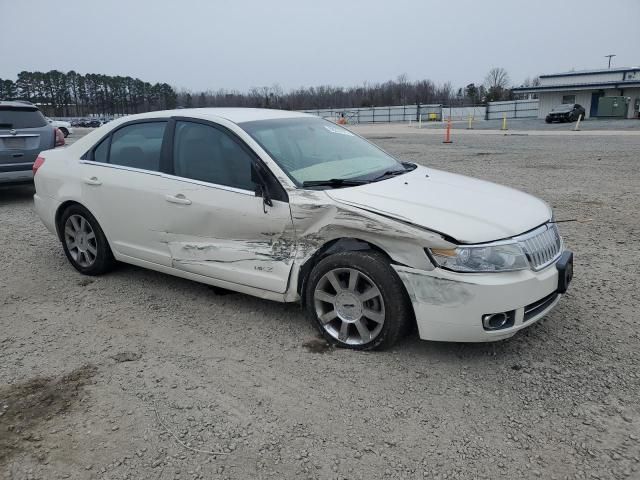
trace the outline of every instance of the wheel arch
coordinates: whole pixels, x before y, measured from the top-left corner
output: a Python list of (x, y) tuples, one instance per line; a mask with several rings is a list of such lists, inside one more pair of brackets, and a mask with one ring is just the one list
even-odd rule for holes
[(77, 205), (83, 208), (89, 212), (99, 224), (105, 237), (106, 238), (110, 248), (113, 250), (109, 237), (102, 227), (102, 224), (94, 212), (82, 203), (76, 200), (66, 200), (59, 205), (55, 213), (55, 217), (54, 219), (55, 223), (56, 233), (60, 241), (63, 241), (62, 231), (60, 223), (63, 214), (65, 210), (69, 207), (73, 205)]
[(299, 269), (297, 285), (297, 292), (303, 299), (307, 280), (311, 271), (316, 264), (329, 255), (340, 252), (351, 251), (360, 251), (373, 250), (379, 252), (391, 263), (395, 263), (387, 252), (379, 246), (369, 241), (354, 237), (341, 237), (326, 242), (315, 251), (312, 256), (305, 261)]

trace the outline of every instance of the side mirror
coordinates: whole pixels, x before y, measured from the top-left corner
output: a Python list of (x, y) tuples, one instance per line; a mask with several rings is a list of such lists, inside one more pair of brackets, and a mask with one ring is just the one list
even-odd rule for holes
[(251, 163), (251, 180), (255, 186), (255, 197), (263, 197), (263, 203), (264, 211), (266, 214), (266, 206), (273, 207), (273, 204), (268, 187), (262, 176), (258, 170), (255, 164)]

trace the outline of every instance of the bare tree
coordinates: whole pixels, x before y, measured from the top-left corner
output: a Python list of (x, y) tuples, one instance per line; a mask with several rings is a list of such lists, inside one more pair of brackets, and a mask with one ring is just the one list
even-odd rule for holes
[(485, 79), (485, 86), (487, 90), (487, 94), (486, 97), (487, 101), (495, 101), (506, 100), (511, 97), (511, 92), (509, 88), (510, 79), (506, 70), (500, 67), (495, 67), (490, 70)]
[(508, 74), (506, 70), (500, 67), (495, 67), (490, 70), (485, 79), (485, 85), (487, 89), (496, 88), (505, 89), (509, 86), (510, 80)]

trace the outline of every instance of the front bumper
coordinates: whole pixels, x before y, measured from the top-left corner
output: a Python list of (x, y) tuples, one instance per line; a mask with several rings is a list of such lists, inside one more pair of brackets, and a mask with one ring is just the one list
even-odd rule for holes
[[(500, 340), (511, 337), (518, 331), (535, 323), (552, 310), (562, 296), (558, 291), (559, 274), (555, 262), (542, 270), (536, 272), (529, 270), (513, 272), (479, 274), (461, 274), (437, 268), (431, 271), (420, 270), (402, 266), (394, 265), (396, 271), (405, 285), (414, 309), (420, 338), (426, 340), (462, 342), (487, 342)], [(484, 329), (482, 322), (483, 315), (495, 313), (513, 311), (514, 315), (513, 325), (504, 329), (489, 331)]]

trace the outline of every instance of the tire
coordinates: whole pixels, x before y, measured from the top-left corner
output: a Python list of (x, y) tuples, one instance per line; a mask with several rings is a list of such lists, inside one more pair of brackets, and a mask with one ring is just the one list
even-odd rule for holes
[(67, 138), (69, 134), (69, 132), (65, 127), (61, 127), (60, 129), (63, 134), (65, 138)]
[(68, 207), (60, 217), (58, 227), (64, 252), (68, 260), (76, 270), (85, 275), (100, 275), (107, 272), (113, 268), (115, 261), (107, 240), (98, 222), (88, 210), (80, 205), (76, 204)]
[(549, 118), (545, 118), (545, 122), (548, 124), (552, 123), (552, 120)]
[[(413, 322), (413, 311), (405, 288), (397, 274), (383, 255), (372, 250), (354, 252), (342, 252), (331, 255), (321, 260), (310, 272), (304, 294), (304, 304), (310, 319), (327, 341), (335, 346), (357, 350), (387, 349), (396, 343), (409, 329)], [(359, 296), (365, 297), (362, 301)]]

